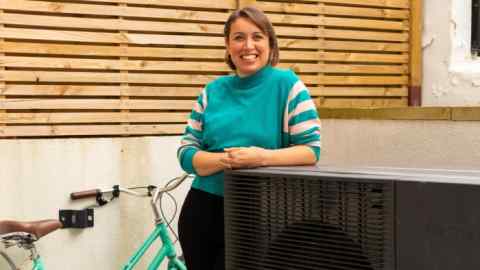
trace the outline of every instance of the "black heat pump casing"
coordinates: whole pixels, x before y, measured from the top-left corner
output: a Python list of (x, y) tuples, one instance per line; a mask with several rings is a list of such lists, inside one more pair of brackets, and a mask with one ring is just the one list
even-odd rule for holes
[(480, 171), (460, 171), (381, 168), (284, 167), (228, 171), (225, 175), (225, 214), (226, 270), (420, 270), (480, 270)]

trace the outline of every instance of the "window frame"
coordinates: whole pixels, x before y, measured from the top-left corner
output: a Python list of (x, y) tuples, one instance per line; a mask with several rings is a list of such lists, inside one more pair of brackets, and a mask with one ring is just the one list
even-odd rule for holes
[(480, 4), (480, 0), (472, 0), (471, 25), (471, 49), (472, 55), (474, 55), (478, 57), (480, 53)]
[(450, 21), (452, 22), (450, 30), (451, 36), (451, 48), (449, 66), (449, 73), (460, 76), (466, 80), (475, 80), (480, 74), (480, 59), (476, 55), (472, 53), (471, 45), (472, 41), (472, 8), (474, 0), (470, 1), (460, 0), (452, 0), (452, 8)]

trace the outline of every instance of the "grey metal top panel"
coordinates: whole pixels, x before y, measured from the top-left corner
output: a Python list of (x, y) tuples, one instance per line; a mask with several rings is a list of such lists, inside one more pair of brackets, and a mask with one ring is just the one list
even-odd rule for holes
[(404, 181), (427, 182), (446, 183), (469, 184), (480, 185), (480, 170), (451, 170), (441, 169), (419, 168), (385, 167), (376, 167), (372, 166), (358, 167), (347, 167), (335, 166), (320, 165), (316, 166), (298, 166), (276, 167), (268, 167), (253, 169), (238, 170), (238, 172), (258, 174), (277, 174), (297, 176), (303, 175), (308, 176), (323, 176), (333, 178), (368, 179), (377, 180), (397, 180)]

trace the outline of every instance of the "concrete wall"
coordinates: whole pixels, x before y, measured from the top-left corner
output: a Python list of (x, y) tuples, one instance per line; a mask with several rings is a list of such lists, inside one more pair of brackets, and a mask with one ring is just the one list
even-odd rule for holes
[[(108, 187), (114, 184), (133, 185), (160, 184), (181, 173), (175, 158), (179, 137), (148, 138), (91, 139), (6, 140), (0, 140), (0, 180), (0, 219), (15, 219), (30, 220), (57, 217), (58, 209), (80, 209), (90, 203), (84, 202), (69, 202), (69, 192), (96, 187)], [(458, 169), (476, 169), (480, 163), (480, 125), (476, 122), (440, 121), (410, 121), (334, 120), (324, 119), (322, 132), (323, 148), (321, 164), (418, 167)], [(48, 269), (82, 270), (87, 269), (120, 269), (121, 265), (152, 229), (151, 213), (147, 200), (125, 197), (105, 207), (95, 210), (95, 228), (83, 230), (62, 230), (46, 237), (38, 244)], [(177, 201), (181, 204), (189, 185), (185, 184), (176, 193)], [(12, 249), (16, 260), (21, 261), (27, 254)], [(173, 208), (171, 204), (166, 206), (170, 213)], [(143, 263), (139, 269), (147, 268)]]
[(322, 121), (322, 142), (323, 146), (321, 164), (353, 166), (385, 166), (408, 167), (438, 168), (447, 169), (479, 169), (480, 159), (480, 124), (476, 121), (424, 121), (418, 120), (410, 121), (388, 120), (343, 120), (327, 119)]
[[(31, 220), (57, 217), (58, 209), (80, 209), (90, 203), (84, 202), (69, 202), (69, 192), (96, 187), (108, 187), (114, 184), (133, 185), (160, 184), (181, 173), (175, 157), (179, 137), (147, 138), (93, 139), (4, 140), (0, 140), (0, 195), (0, 219), (12, 219)], [(325, 119), (323, 123), (323, 152), (320, 164), (419, 167), (458, 169), (476, 169), (480, 163), (480, 125), (476, 122), (436, 121), (408, 121), (332, 120)], [(148, 234), (152, 227), (151, 212), (147, 200), (125, 197), (105, 207), (95, 210), (95, 228), (83, 230), (62, 230), (46, 237), (38, 244), (48, 269), (84, 270), (89, 269), (121, 269), (121, 264)], [(174, 194), (181, 205), (189, 185), (185, 184)], [(12, 250), (16, 260), (21, 261), (27, 254)], [(166, 206), (170, 213), (173, 208), (171, 204)], [(147, 268), (143, 263), (138, 269)]]

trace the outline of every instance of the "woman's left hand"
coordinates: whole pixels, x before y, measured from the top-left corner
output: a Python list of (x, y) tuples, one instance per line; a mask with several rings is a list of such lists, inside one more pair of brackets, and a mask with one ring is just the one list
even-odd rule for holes
[(269, 153), (269, 150), (263, 148), (257, 147), (234, 147), (230, 148), (225, 148), (224, 150), (228, 155), (228, 157), (224, 158), (222, 162), (230, 164), (231, 168), (253, 168), (267, 165), (267, 161)]

